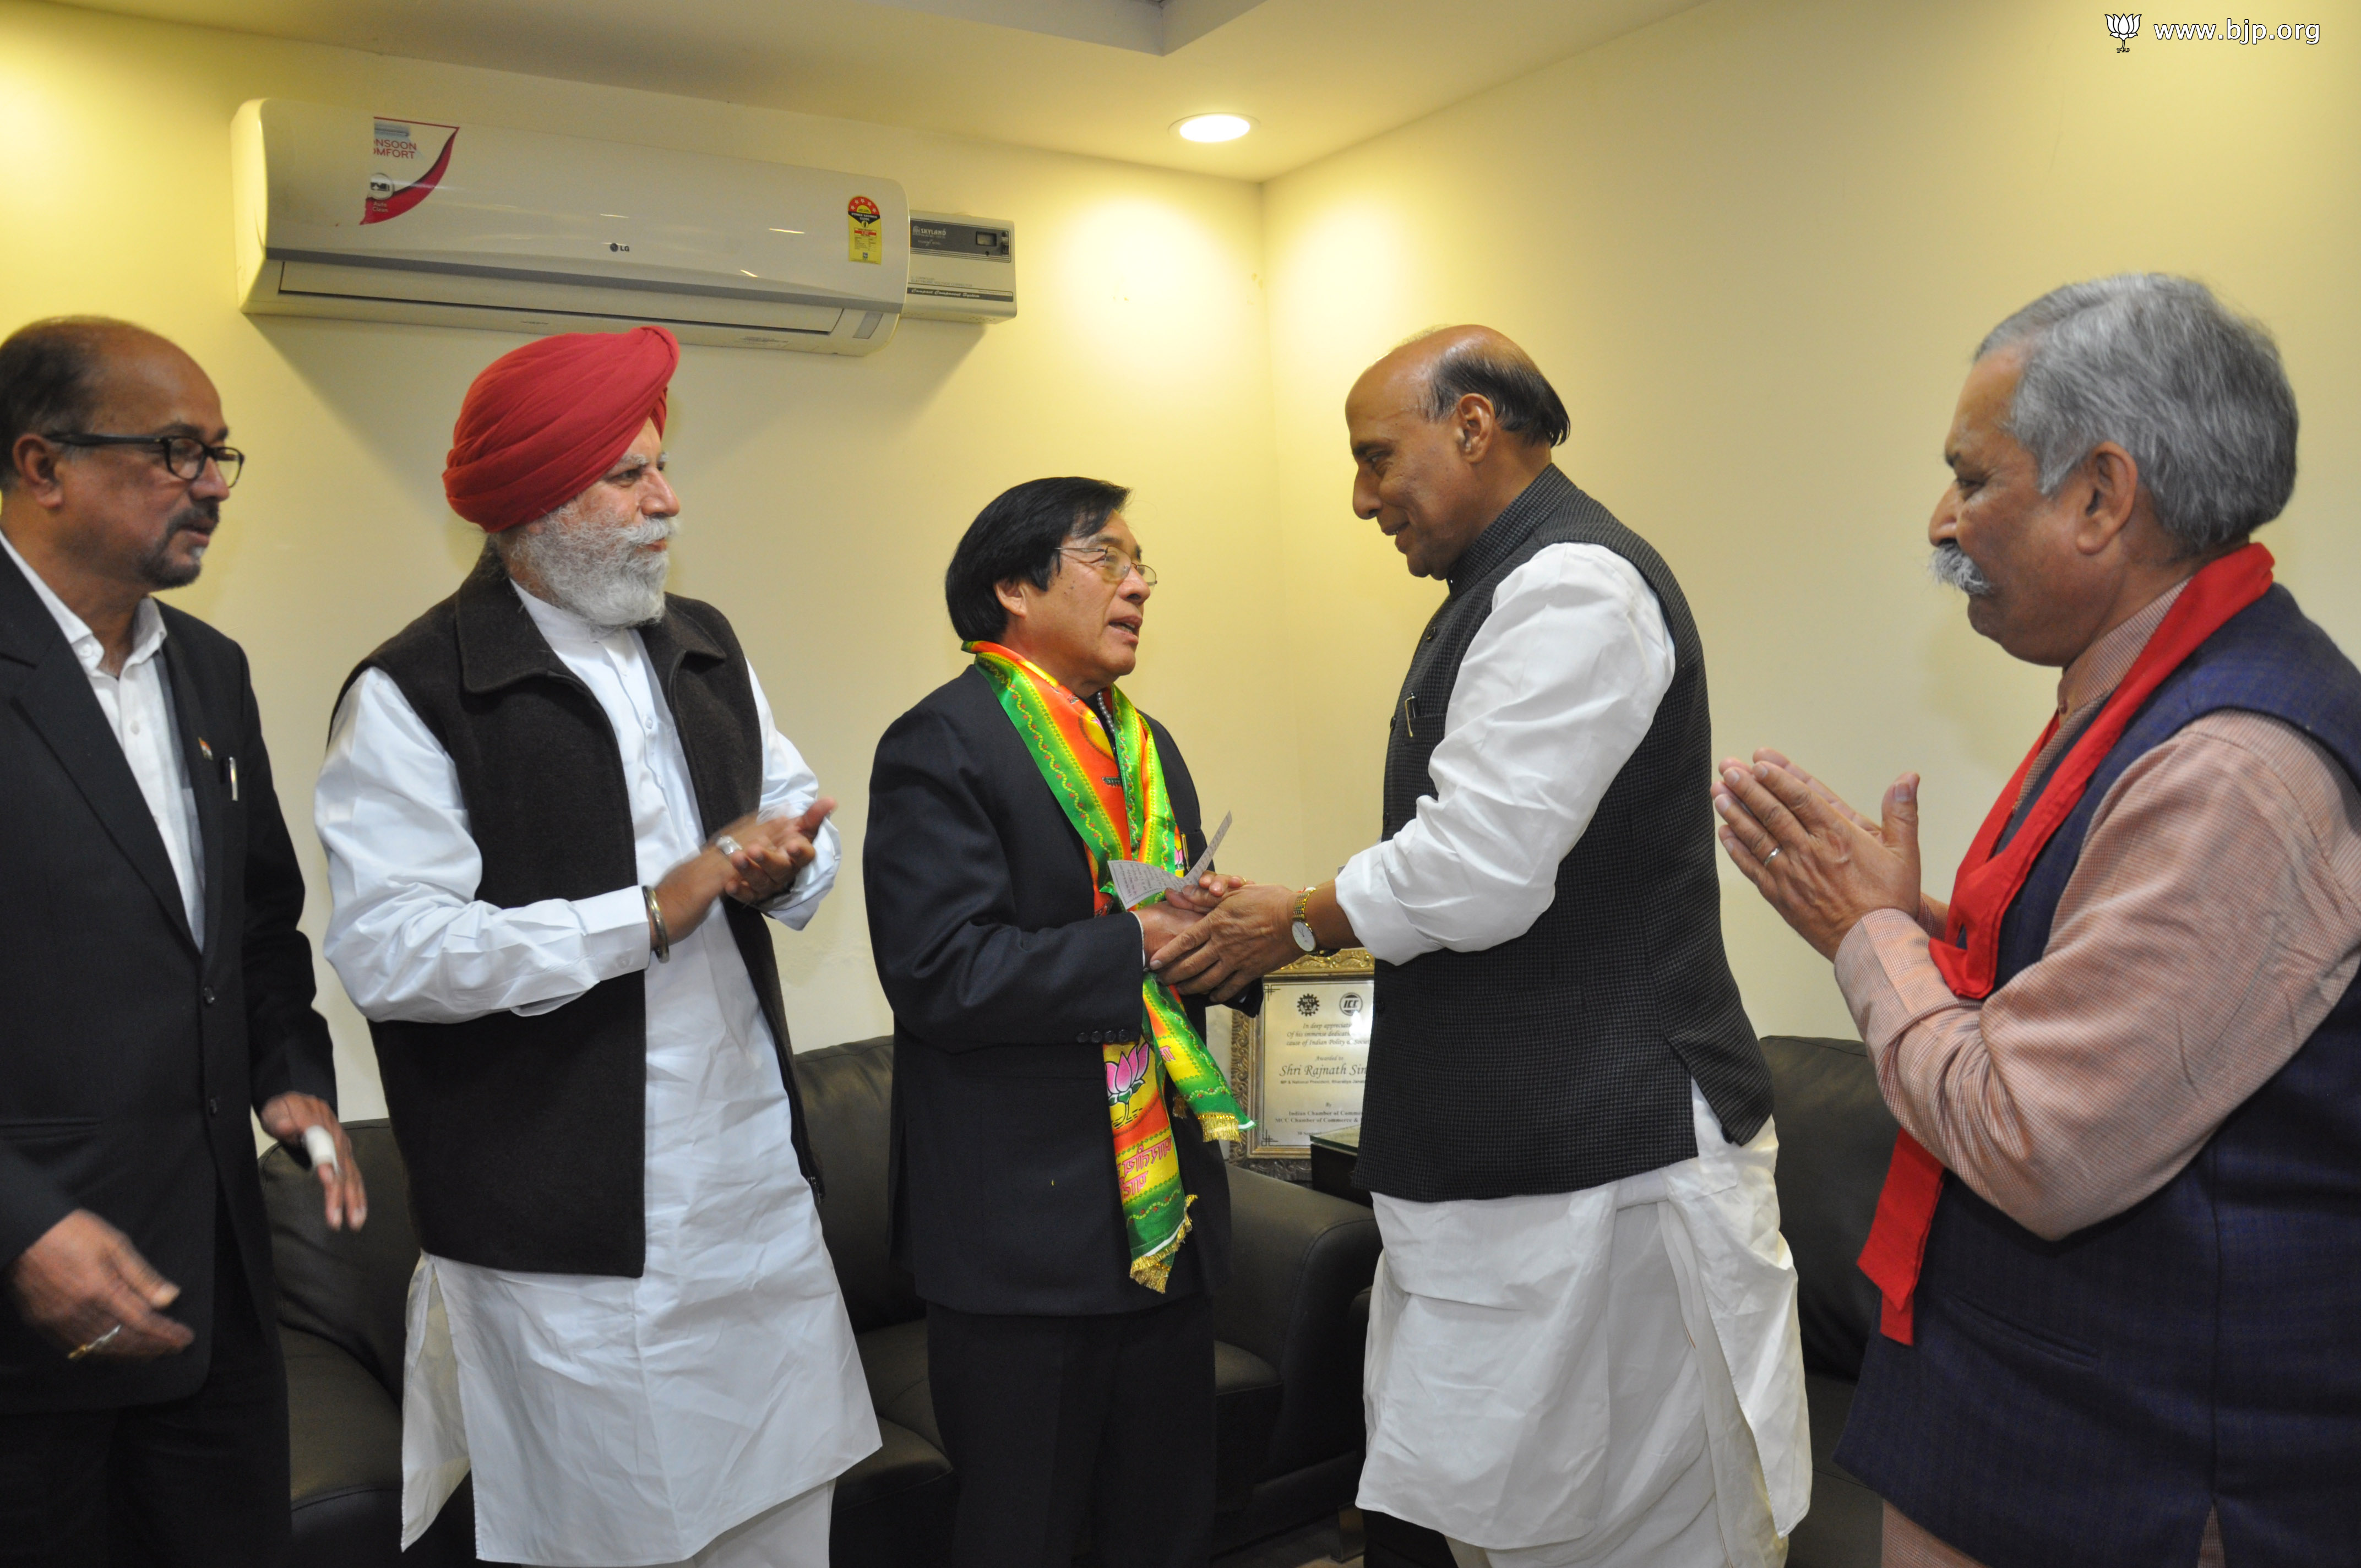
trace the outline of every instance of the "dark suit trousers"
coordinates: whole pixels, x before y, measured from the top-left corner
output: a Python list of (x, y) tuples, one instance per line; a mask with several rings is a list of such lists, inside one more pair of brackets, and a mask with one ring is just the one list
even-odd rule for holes
[(960, 1483), (951, 1568), (1068, 1568), (1086, 1534), (1103, 1568), (1202, 1568), (1210, 1557), (1213, 1512), (1213, 1341), (1210, 1299), (1200, 1293), (1137, 1312), (1071, 1317), (980, 1315), (928, 1306), (928, 1371), (937, 1421)]
[(0, 1565), (13, 1568), (276, 1568), (287, 1552), (290, 1527), (289, 1432), (283, 1367), (269, 1326), (251, 1299), (225, 1206), (216, 1198), (214, 1338), (206, 1380), (192, 1396), (162, 1403), (104, 1409), (0, 1415)]

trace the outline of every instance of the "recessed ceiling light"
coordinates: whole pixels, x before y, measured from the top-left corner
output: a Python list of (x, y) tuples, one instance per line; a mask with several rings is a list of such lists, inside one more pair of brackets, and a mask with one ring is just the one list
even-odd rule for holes
[(1224, 112), (1190, 116), (1178, 122), (1173, 128), (1183, 138), (1201, 143), (1217, 143), (1236, 140), (1253, 129), (1253, 122), (1245, 116)]

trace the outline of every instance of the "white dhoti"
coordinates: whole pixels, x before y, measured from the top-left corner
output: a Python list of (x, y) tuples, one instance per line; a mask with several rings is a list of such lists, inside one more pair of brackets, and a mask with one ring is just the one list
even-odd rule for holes
[(1358, 1505), (1440, 1530), (1466, 1568), (1753, 1568), (1784, 1562), (1784, 1539), (1809, 1504), (1810, 1460), (1793, 1266), (1778, 1228), (1773, 1127), (1735, 1147), (1693, 1088), (1698, 1157), (1608, 1186), (1569, 1194), (1431, 1203), (1375, 1200), (1386, 1248), (1373, 1294), (1365, 1388), (1369, 1436)]
[[(642, 1568), (688, 1562), (826, 1568), (829, 1496), (835, 1477), (879, 1446), (879, 1433), (811, 1190), (800, 1171), (780, 1057), (744, 960), (718, 910), (652, 963), (641, 887), (508, 909), (473, 902), (481, 870), (450, 758), (382, 671), (357, 680), (341, 707), (316, 811), (339, 898), (325, 949), (368, 1015), (454, 1024), (500, 1009), (546, 1014), (605, 980), (644, 970), (646, 1036), (643, 1167), (644, 1269), (639, 1277), (518, 1273), (423, 1255), (411, 1286), (403, 1390), (403, 1546), (417, 1540), (472, 1469), (478, 1554), (500, 1562), (566, 1568)], [(627, 787), (639, 883), (653, 886), (701, 845), (697, 803), (680, 739), (638, 632), (599, 630), (521, 594), (536, 625), (607, 713)], [(765, 756), (763, 811), (800, 812), (818, 790), (751, 683)], [(824, 828), (818, 855), (775, 917), (799, 927), (831, 883), (840, 850)]]
[[(809, 1188), (798, 1169), (776, 1058), (757, 1015), (742, 1041), (682, 1031), (666, 992), (697, 981), (706, 965), (743, 967), (718, 918), (675, 947), (672, 962), (650, 973), (646, 1268), (640, 1278), (518, 1274), (423, 1256), (412, 1288), (404, 1402), (405, 1545), (424, 1530), (463, 1474), (474, 1469), (478, 1554), (491, 1561), (587, 1568), (631, 1568), (690, 1561), (760, 1515), (769, 1534), (808, 1542), (808, 1552), (752, 1558), (772, 1568), (826, 1568), (826, 1487), (880, 1442), (854, 1343)], [(782, 1507), (818, 1493), (817, 1528)]]

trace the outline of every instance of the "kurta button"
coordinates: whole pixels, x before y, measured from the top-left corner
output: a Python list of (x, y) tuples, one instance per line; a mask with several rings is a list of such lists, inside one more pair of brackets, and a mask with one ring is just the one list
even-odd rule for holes
[(209, 986), (202, 988), (201, 992), (203, 1003), (209, 1007), (216, 1003), (216, 993), (213, 988)]
[(218, 1116), (220, 1113), (218, 1097), (209, 1097), (207, 1103), (208, 1115)]

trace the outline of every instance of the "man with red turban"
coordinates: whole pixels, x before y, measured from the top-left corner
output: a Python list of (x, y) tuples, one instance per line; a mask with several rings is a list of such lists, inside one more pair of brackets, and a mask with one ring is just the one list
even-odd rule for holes
[(410, 1299), (404, 1390), (404, 1546), (417, 1540), (472, 1467), (479, 1554), (517, 1564), (826, 1564), (834, 1478), (879, 1444), (844, 1305), (823, 1244), (767, 916), (799, 930), (835, 881), (840, 849), (815, 777), (784, 736), (726, 619), (711, 606), (664, 593), (678, 500), (664, 476), (663, 429), (678, 344), (661, 328), (544, 338), (496, 360), (467, 391), (445, 477), (451, 506), (489, 535), (480, 564), (456, 592), (368, 655), (346, 685), (315, 802), (335, 904), (324, 949), (370, 1025), (423, 1248)]

